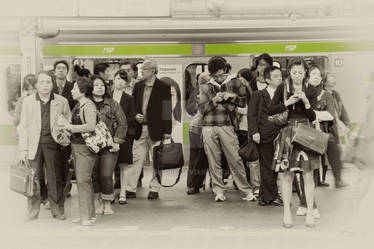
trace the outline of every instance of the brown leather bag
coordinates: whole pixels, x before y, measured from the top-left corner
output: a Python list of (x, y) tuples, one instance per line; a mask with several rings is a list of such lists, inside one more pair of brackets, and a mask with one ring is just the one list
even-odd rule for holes
[(292, 143), (299, 145), (302, 149), (308, 151), (312, 151), (322, 155), (326, 152), (328, 144), (329, 136), (330, 135), (307, 125), (300, 123), (297, 127), (295, 131), (295, 133), (292, 139)]
[(36, 189), (35, 186), (35, 173), (34, 169), (31, 168), (28, 162), (20, 161), (19, 161), (11, 166), (10, 187), (13, 191), (21, 194), (27, 197), (33, 197), (35, 194)]

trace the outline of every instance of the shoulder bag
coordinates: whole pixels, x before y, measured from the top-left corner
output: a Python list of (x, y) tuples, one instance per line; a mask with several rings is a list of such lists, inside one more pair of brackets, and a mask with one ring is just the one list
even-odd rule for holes
[(14, 192), (21, 194), (27, 197), (33, 197), (35, 194), (36, 189), (35, 182), (35, 173), (34, 169), (31, 168), (28, 161), (26, 162), (22, 161), (18, 161), (18, 162), (14, 164), (11, 166), (10, 187)]

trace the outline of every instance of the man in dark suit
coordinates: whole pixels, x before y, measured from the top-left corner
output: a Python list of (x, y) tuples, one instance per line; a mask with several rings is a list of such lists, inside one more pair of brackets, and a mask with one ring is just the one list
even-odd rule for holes
[[(135, 84), (133, 95), (135, 103), (136, 115), (136, 127), (134, 149), (134, 163), (132, 172), (135, 179), (138, 179), (146, 157), (146, 154), (163, 139), (171, 139), (172, 124), (171, 120), (172, 116), (171, 97), (170, 86), (160, 80), (156, 77), (158, 69), (157, 64), (154, 60), (149, 59), (144, 61), (141, 69), (142, 75), (142, 80)], [(150, 191), (147, 199), (159, 199), (159, 194), (158, 193), (161, 186), (154, 173), (150, 185)], [(136, 190), (136, 185), (132, 189)]]
[[(68, 81), (67, 77), (69, 69), (69, 64), (64, 60), (59, 60), (54, 63), (54, 73), (56, 81), (57, 93), (67, 99), (69, 104), (70, 110), (72, 110), (76, 102), (73, 100), (71, 92), (73, 88), (74, 84)], [(61, 176), (63, 188), (67, 185), (67, 178), (70, 166), (68, 162), (70, 158), (71, 150), (71, 146), (61, 147), (61, 154), (60, 152), (61, 160)]]
[(282, 83), (282, 77), (281, 70), (277, 67), (271, 66), (266, 68), (264, 74), (265, 79), (268, 85), (265, 89), (255, 92), (251, 98), (248, 107), (248, 136), (252, 138), (255, 143), (257, 143), (257, 147), (259, 152), (260, 172), (261, 181), (259, 197), (259, 205), (263, 206), (272, 205), (279, 206), (283, 204), (279, 197), (277, 185), (277, 175), (272, 167), (274, 155), (274, 148), (273, 144), (274, 140), (279, 133), (280, 127), (268, 120), (268, 108), (269, 108), (277, 86)]

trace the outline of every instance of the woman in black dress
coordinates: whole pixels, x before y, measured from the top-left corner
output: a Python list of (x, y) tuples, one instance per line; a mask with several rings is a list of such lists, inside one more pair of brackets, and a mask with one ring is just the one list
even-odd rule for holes
[(132, 176), (127, 172), (133, 168), (129, 166), (133, 163), (133, 144), (135, 133), (135, 113), (136, 115), (134, 99), (132, 96), (125, 93), (124, 90), (127, 84), (131, 79), (125, 70), (120, 70), (115, 73), (114, 79), (113, 90), (113, 99), (119, 103), (127, 119), (127, 128), (128, 126), (126, 137), (124, 143), (120, 145), (119, 157), (117, 162), (120, 168), (120, 177), (121, 187), (119, 200), (119, 204), (123, 205), (127, 203), (126, 196), (133, 193), (129, 193), (126, 189), (127, 181), (132, 180), (137, 181), (137, 179), (128, 179)]
[(315, 120), (316, 116), (314, 110), (317, 104), (317, 92), (315, 88), (309, 84), (306, 84), (308, 67), (303, 59), (299, 58), (293, 58), (288, 67), (289, 78), (285, 82), (278, 86), (273, 98), (272, 103), (269, 109), (269, 116), (288, 110), (288, 117), (286, 126), (282, 129), (276, 142), (276, 150), (274, 162), (275, 169), (280, 172), (282, 197), (284, 202), (284, 208), (283, 225), (286, 229), (292, 227), (291, 207), (292, 185), (295, 172), (303, 172), (305, 184), (305, 192), (307, 205), (306, 224), (309, 228), (315, 226), (313, 214), (313, 210), (314, 190), (315, 186), (313, 176), (313, 170), (319, 168), (319, 156), (313, 154), (308, 151), (304, 151), (301, 147), (291, 144), (290, 142), (295, 132), (297, 125), (301, 123), (309, 125)]

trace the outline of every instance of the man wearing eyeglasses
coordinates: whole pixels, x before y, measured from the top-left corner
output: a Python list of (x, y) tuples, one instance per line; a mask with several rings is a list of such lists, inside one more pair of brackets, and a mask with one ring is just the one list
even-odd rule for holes
[[(128, 191), (132, 192), (136, 192), (137, 184), (147, 153), (163, 139), (171, 139), (172, 123), (171, 90), (169, 85), (161, 81), (157, 77), (158, 67), (156, 61), (149, 59), (144, 61), (141, 70), (142, 80), (136, 83), (132, 94), (134, 98), (136, 111), (137, 113), (135, 117), (136, 121), (136, 130), (134, 148), (134, 163), (129, 173), (133, 175), (133, 180), (131, 184), (129, 182)], [(151, 200), (159, 198), (159, 191), (161, 186), (157, 179), (154, 170), (150, 185), (150, 191), (147, 198)], [(163, 172), (159, 172), (161, 178)]]
[[(208, 70), (211, 77), (211, 81), (201, 86), (199, 105), (199, 109), (203, 116), (202, 121), (203, 125), (202, 132), (205, 151), (207, 155), (212, 181), (212, 187), (215, 197), (215, 202), (222, 202), (226, 200), (225, 193), (226, 189), (222, 175), (222, 165), (221, 161), (223, 153), (227, 160), (230, 171), (239, 190), (243, 195), (243, 200), (248, 201), (255, 201), (256, 199), (246, 178), (245, 168), (242, 160), (239, 155), (239, 144), (237, 135), (234, 129), (234, 124), (230, 116), (230, 112), (239, 104), (240, 100), (238, 95), (221, 88), (221, 84), (226, 80), (228, 76), (226, 72), (226, 60), (221, 57), (217, 56), (210, 59), (208, 63)], [(229, 87), (231, 81), (240, 80), (238, 79), (232, 79), (226, 83)]]

